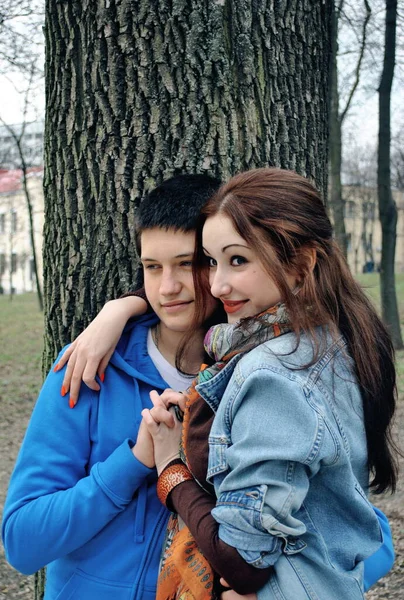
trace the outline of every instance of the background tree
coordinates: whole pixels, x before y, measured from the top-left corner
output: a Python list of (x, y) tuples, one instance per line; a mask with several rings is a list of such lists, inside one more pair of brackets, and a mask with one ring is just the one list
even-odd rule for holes
[(392, 140), (391, 159), (391, 170), (392, 185), (399, 190), (404, 192), (404, 124), (398, 131)]
[[(43, 0), (0, 0), (0, 74), (10, 74), (10, 71), (23, 73), (30, 70), (30, 66), (32, 62), (33, 56), (41, 53), (40, 49), (42, 44), (41, 31), (43, 25), (44, 9), (44, 4)], [(41, 69), (39, 62), (36, 66), (39, 72)]]
[[(333, 14), (332, 35), (331, 81), (330, 122), (330, 202), (336, 238), (343, 253), (347, 258), (347, 238), (344, 215), (344, 207), (341, 178), (342, 164), (342, 126), (350, 108), (356, 91), (359, 85), (362, 65), (366, 48), (368, 24), (371, 16), (371, 8), (368, 0), (363, 0), (363, 12), (354, 18), (349, 18), (345, 12), (347, 2), (339, 0)], [(344, 107), (340, 111), (340, 95), (337, 60), (338, 54), (338, 41), (340, 25), (342, 20), (355, 30), (359, 28), (360, 32), (355, 40), (355, 52), (357, 59), (346, 96)]]
[(382, 229), (382, 249), (380, 273), (382, 316), (385, 322), (389, 327), (395, 347), (399, 349), (403, 347), (395, 284), (395, 274), (394, 270), (397, 222), (397, 209), (391, 191), (390, 146), (391, 138), (391, 92), (393, 80), (395, 63), (397, 11), (397, 0), (386, 0), (385, 48), (383, 70), (379, 88), (379, 121), (377, 182), (378, 192), (379, 213)]
[[(30, 244), (32, 256), (32, 262), (38, 300), (40, 310), (43, 311), (43, 299), (41, 287), (41, 283), (38, 271), (38, 264), (35, 240), (34, 211), (30, 192), (28, 184), (28, 172), (29, 164), (27, 158), (27, 151), (24, 142), (24, 137), (28, 123), (27, 118), (27, 114), (30, 101), (30, 96), (36, 77), (36, 59), (32, 60), (26, 88), (24, 92), (24, 106), (22, 118), (22, 122), (18, 127), (7, 124), (0, 116), (0, 121), (10, 134), (15, 144), (17, 150), (19, 161), (17, 168), (21, 169), (23, 191), (28, 214)], [(10, 282), (12, 276), (10, 270)]]

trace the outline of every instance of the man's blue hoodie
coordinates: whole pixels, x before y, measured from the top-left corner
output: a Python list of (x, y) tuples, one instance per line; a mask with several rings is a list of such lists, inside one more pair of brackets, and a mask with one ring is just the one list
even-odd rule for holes
[(149, 392), (153, 389), (162, 390), (167, 386), (147, 354), (147, 331), (157, 320), (154, 315), (144, 317), (128, 325), (110, 362), (100, 392), (94, 392), (83, 385), (78, 404), (72, 411), (60, 394), (64, 371), (48, 374), (32, 415), (11, 480), (5, 506), (2, 533), (8, 561), (22, 573), (31, 574), (47, 564), (46, 600), (80, 599), (85, 600), (154, 600), (159, 561), (168, 514), (156, 497), (156, 471), (146, 467), (135, 458), (131, 450), (136, 438), (143, 408), (151, 406)]

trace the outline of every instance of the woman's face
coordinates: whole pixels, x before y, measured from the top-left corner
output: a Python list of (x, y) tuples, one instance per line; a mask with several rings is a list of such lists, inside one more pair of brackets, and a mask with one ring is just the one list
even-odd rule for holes
[[(232, 221), (224, 215), (219, 214), (206, 220), (202, 236), (204, 252), (208, 259), (210, 267), (210, 283), (212, 295), (222, 301), (230, 323), (236, 322), (243, 318), (253, 316), (278, 303), (281, 299), (280, 292), (272, 279), (268, 274), (255, 252), (234, 228)], [(288, 285), (292, 290), (296, 285), (296, 278), (291, 275), (286, 275)]]

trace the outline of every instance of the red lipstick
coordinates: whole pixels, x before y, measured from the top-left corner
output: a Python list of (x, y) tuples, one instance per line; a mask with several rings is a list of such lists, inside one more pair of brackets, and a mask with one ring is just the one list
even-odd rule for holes
[(248, 300), (234, 301), (226, 300), (222, 300), (226, 313), (233, 313), (238, 311), (247, 301)]

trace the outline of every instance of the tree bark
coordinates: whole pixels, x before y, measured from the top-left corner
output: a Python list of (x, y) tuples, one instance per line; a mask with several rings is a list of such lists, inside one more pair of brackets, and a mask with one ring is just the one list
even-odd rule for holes
[(241, 170), (270, 164), (293, 169), (314, 179), (321, 190), (326, 191), (327, 134), (328, 126), (327, 101), (331, 2), (289, 0), (284, 2), (236, 0), (185, 1), (179, 0), (51, 2), (46, 3), (46, 98), (45, 167), (44, 294), (47, 326), (45, 360), (46, 368), (58, 349), (83, 329), (105, 300), (131, 287), (136, 261), (134, 237), (134, 214), (139, 197), (162, 180), (178, 172), (206, 172), (224, 178)]
[(394, 267), (396, 242), (397, 210), (391, 190), (390, 155), (391, 127), (390, 118), (391, 91), (394, 73), (395, 61), (397, 9), (397, 0), (386, 0), (386, 13), (385, 46), (383, 70), (379, 90), (379, 125), (378, 148), (378, 192), (379, 214), (382, 230), (382, 247), (380, 275), (382, 316), (390, 331), (396, 349), (403, 347), (396, 292)]
[(205, 172), (224, 179), (239, 171), (271, 164), (295, 170), (313, 179), (325, 195), (327, 186), (328, 110), (328, 81), (332, 1), (328, 0), (265, 0), (259, 1), (241, 0), (94, 0), (46, 1), (46, 88), (45, 163), (44, 296), (46, 322), (44, 366), (47, 370), (59, 349), (83, 329), (106, 300), (130, 288), (136, 269), (134, 219), (138, 200), (163, 179), (182, 172)]

